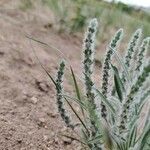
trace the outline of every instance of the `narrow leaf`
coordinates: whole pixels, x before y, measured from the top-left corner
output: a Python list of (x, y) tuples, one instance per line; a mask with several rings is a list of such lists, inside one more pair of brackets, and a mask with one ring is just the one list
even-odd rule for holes
[(137, 129), (136, 123), (132, 129), (131, 129), (128, 139), (128, 149), (130, 147), (134, 147), (134, 146), (136, 143)]
[(66, 95), (62, 95), (62, 96), (72, 100), (79, 104), (80, 106), (80, 108), (81, 106), (83, 110), (83, 107), (86, 111), (86, 107), (84, 103), (80, 102), (81, 101), (76, 98)]
[(95, 89), (98, 94), (101, 98), (102, 101), (113, 114), (115, 114), (115, 110), (111, 104), (104, 96), (98, 89)]
[(112, 49), (115, 55), (114, 55), (116, 60), (121, 66), (123, 70), (123, 71), (125, 74), (129, 85), (131, 85), (131, 77), (129, 76), (131, 76), (128, 71), (126, 66), (122, 60), (120, 55), (119, 55), (115, 49)]
[[(36, 54), (35, 50), (33, 48), (32, 50), (33, 52), (40, 65), (42, 68), (46, 73), (51, 80), (56, 87), (57, 85), (55, 81), (48, 71), (47, 70), (43, 65)], [(27, 38), (34, 40), (32, 38), (28, 37)]]
[(67, 99), (65, 98), (66, 101), (74, 113), (81, 123), (88, 133), (89, 133), (88, 129), (80, 117), (76, 111)]
[(119, 73), (117, 67), (116, 67), (111, 64), (111, 66), (114, 72), (114, 80), (115, 86), (118, 96), (121, 102), (123, 99), (123, 95), (125, 91), (123, 84), (119, 75)]
[[(73, 79), (75, 88), (77, 97), (80, 103), (82, 102), (80, 92), (79, 87), (77, 83), (75, 75), (73, 70), (71, 66), (70, 67), (71, 72)], [(82, 107), (80, 107), (81, 111), (82, 111), (82, 115), (85, 116), (84, 113), (84, 111)]]
[(53, 49), (54, 50), (60, 53), (63, 57), (63, 59), (68, 60), (61, 50), (60, 50), (57, 48), (42, 41), (34, 38), (27, 35), (25, 35), (26, 37), (27, 38), (41, 44)]
[(60, 134), (63, 136), (72, 140), (74, 140), (81, 143), (82, 144), (86, 145), (87, 144), (82, 141), (74, 137), (68, 135)]

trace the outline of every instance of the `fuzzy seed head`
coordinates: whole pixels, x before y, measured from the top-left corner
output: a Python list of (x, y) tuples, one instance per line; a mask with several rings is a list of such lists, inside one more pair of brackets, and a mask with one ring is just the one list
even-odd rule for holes
[(60, 66), (59, 64), (59, 68), (57, 73), (56, 82), (55, 80), (56, 84), (56, 90), (57, 94), (56, 92), (57, 102), (58, 110), (63, 120), (66, 124), (67, 126), (73, 129), (74, 127), (71, 123), (70, 117), (69, 117), (65, 108), (64, 107), (63, 89), (63, 81), (64, 73), (65, 65), (65, 61), (61, 61)]
[(97, 24), (97, 19), (92, 19), (89, 24), (87, 31), (85, 35), (85, 37), (83, 45), (83, 71), (85, 86), (85, 93), (87, 98), (88, 104), (88, 110), (89, 116), (92, 135), (95, 135), (97, 129), (95, 123), (93, 116), (95, 115), (96, 104), (95, 103), (95, 93), (93, 89), (94, 83), (92, 78), (93, 72), (94, 57), (95, 49), (95, 39), (97, 28), (98, 22)]
[[(124, 62), (125, 65), (127, 70), (130, 70), (128, 71), (132, 70), (131, 65), (132, 62), (134, 62), (134, 58), (136, 51), (138, 45), (142, 34), (142, 29), (137, 29), (134, 34), (133, 34), (129, 43), (128, 46), (125, 57)], [(125, 83), (126, 81), (126, 79), (124, 71), (123, 70), (122, 75), (121, 79), (122, 77), (122, 82)]]
[(132, 103), (135, 95), (142, 87), (145, 81), (147, 81), (148, 78), (150, 74), (150, 62), (148, 61), (146, 66), (143, 69), (143, 70), (139, 76), (136, 80), (134, 84), (133, 84), (129, 93), (126, 98), (126, 100), (124, 104), (123, 105), (121, 116), (120, 127), (120, 131), (126, 129), (126, 125), (128, 117), (129, 110)]
[(141, 68), (145, 57), (147, 51), (150, 44), (150, 37), (146, 38), (145, 38), (142, 43), (140, 47), (137, 59), (137, 65), (135, 70), (138, 71), (139, 71), (143, 68)]
[[(103, 80), (102, 85), (102, 93), (107, 99), (108, 90), (108, 86), (110, 74), (110, 70), (111, 68), (110, 63), (112, 59), (112, 57), (114, 53), (114, 51), (118, 45), (120, 40), (122, 37), (123, 33), (123, 29), (119, 29), (116, 33), (112, 40), (111, 41), (108, 48), (105, 58), (103, 66), (103, 73), (102, 82)], [(107, 111), (105, 106), (102, 102), (101, 104), (101, 113), (102, 117), (106, 119), (107, 113)]]

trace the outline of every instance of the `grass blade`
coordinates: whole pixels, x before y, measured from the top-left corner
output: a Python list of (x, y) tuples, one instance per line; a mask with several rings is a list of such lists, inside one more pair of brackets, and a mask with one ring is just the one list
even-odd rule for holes
[[(77, 83), (75, 75), (73, 70), (71, 66), (70, 67), (71, 72), (73, 79), (75, 88), (77, 97), (80, 103), (82, 102), (80, 92), (79, 87)], [(83, 117), (85, 117), (84, 111), (82, 107), (80, 105), (80, 108), (82, 112)]]
[(85, 105), (86, 104), (84, 104), (79, 100), (76, 98), (66, 95), (61, 95), (69, 99), (71, 99), (80, 105), (81, 108), (82, 106), (82, 110), (84, 107), (85, 111), (87, 109)]
[(80, 140), (74, 137), (68, 135), (60, 134), (63, 136), (72, 140), (74, 140), (81, 143), (82, 144), (87, 145), (87, 144)]
[(121, 56), (118, 54), (116, 50), (112, 49), (115, 55), (114, 55), (116, 60), (121, 66), (123, 70), (123, 71), (125, 74), (129, 85), (131, 85), (131, 78), (126, 66), (125, 65), (123, 61), (121, 60)]
[(111, 64), (111, 66), (114, 72), (114, 80), (116, 91), (121, 102), (123, 100), (123, 96), (124, 94), (123, 93), (125, 92), (125, 88), (124, 88), (123, 84), (119, 75), (119, 71), (118, 71), (117, 67), (116, 67)]
[(69, 101), (65, 98), (66, 101), (74, 113), (81, 123), (86, 130), (89, 135), (89, 133), (88, 128), (86, 126), (76, 111), (72, 106)]
[(134, 146), (136, 143), (137, 132), (137, 128), (136, 123), (133, 128), (131, 130), (129, 134), (128, 141), (128, 148), (133, 147), (134, 147)]
[(64, 54), (63, 54), (61, 50), (60, 50), (54, 46), (52, 46), (40, 40), (34, 38), (27, 35), (25, 35), (26, 37), (27, 38), (41, 44), (53, 49), (60, 53), (63, 57), (63, 59), (67, 61), (68, 60)]
[(101, 98), (102, 101), (112, 113), (113, 114), (115, 114), (115, 110), (111, 104), (103, 95), (98, 89), (95, 89), (98, 94)]
[[(53, 83), (56, 87), (57, 85), (54, 79), (53, 78), (44, 66), (41, 62), (36, 54), (36, 53), (33, 47), (32, 46), (32, 50), (35, 56), (43, 70), (44, 70)], [(33, 39), (31, 38), (27, 37), (30, 39)]]

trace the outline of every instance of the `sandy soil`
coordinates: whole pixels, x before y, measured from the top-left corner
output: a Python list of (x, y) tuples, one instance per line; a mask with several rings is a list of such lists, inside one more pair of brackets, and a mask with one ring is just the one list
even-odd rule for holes
[[(1, 0), (0, 3), (0, 150), (69, 150), (80, 149), (80, 146), (76, 142), (62, 137), (61, 134), (73, 134), (64, 125), (57, 111), (55, 96), (55, 90), (52, 84), (40, 66), (32, 51), (33, 47), (40, 60), (50, 73), (56, 73), (57, 67), (57, 63), (59, 59), (59, 55), (53, 50), (29, 40), (24, 35), (28, 35), (39, 39), (53, 45), (62, 50), (66, 57), (72, 60), (72, 65), (76, 66), (79, 60), (81, 43), (77, 38), (73, 39), (65, 35), (57, 35), (52, 29), (44, 27), (51, 21), (52, 16), (50, 10), (40, 6), (33, 9), (24, 11), (19, 9), (19, 2), (16, 0)], [(69, 92), (69, 83), (65, 83), (66, 90)], [(76, 71), (80, 69), (76, 67)]]

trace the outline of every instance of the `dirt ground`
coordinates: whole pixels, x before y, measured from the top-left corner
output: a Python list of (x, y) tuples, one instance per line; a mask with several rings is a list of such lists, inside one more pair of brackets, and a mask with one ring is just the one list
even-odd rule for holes
[[(55, 90), (52, 84), (40, 66), (32, 51), (33, 48), (43, 64), (51, 74), (55, 74), (57, 69), (57, 64), (60, 59), (58, 54), (54, 50), (41, 45), (29, 40), (25, 35), (28, 35), (46, 42), (57, 47), (72, 61), (72, 65), (76, 66), (79, 60), (81, 43), (77, 38), (73, 39), (65, 35), (57, 35), (52, 29), (44, 27), (51, 21), (52, 16), (49, 9), (39, 6), (29, 10), (24, 11), (19, 8), (19, 1), (15, 0), (1, 0), (0, 3), (0, 150), (71, 150), (80, 149), (80, 145), (76, 144), (76, 142), (62, 137), (61, 134), (73, 134), (65, 126), (57, 112), (57, 109), (55, 97)], [(69, 83), (66, 83), (65, 88), (69, 93)], [(75, 67), (75, 71), (80, 71), (79, 67)]]

